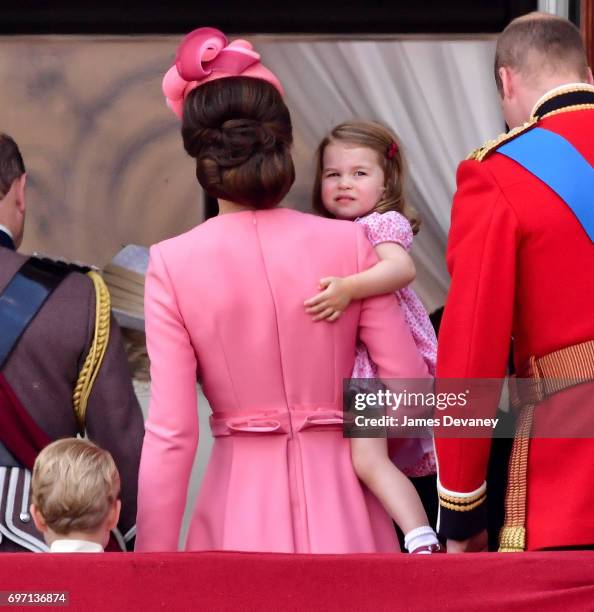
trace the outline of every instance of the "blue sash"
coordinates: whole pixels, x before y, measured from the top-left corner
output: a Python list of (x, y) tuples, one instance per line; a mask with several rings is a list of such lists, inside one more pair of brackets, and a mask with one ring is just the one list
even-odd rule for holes
[(575, 215), (592, 242), (594, 242), (594, 169), (590, 164), (575, 148), (571, 143), (561, 136), (549, 130), (536, 127), (498, 148), (497, 151), (515, 161), (547, 185), (566, 203)]
[[(23, 265), (0, 294), (0, 369), (2, 368), (22, 335), (51, 293), (70, 272), (70, 267), (46, 260), (31, 257)], [(48, 352), (56, 348), (47, 347)]]

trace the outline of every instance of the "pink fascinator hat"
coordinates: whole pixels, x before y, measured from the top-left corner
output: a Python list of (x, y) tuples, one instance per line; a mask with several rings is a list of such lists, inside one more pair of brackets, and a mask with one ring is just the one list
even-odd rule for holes
[(261, 64), (259, 55), (248, 41), (238, 39), (230, 43), (222, 32), (214, 28), (204, 27), (195, 30), (186, 35), (178, 47), (174, 64), (163, 77), (162, 88), (166, 98), (167, 106), (180, 118), (182, 117), (184, 100), (193, 89), (207, 82), (225, 77), (242, 76), (262, 79), (270, 83), (284, 96), (284, 91), (279, 81), (273, 73)]

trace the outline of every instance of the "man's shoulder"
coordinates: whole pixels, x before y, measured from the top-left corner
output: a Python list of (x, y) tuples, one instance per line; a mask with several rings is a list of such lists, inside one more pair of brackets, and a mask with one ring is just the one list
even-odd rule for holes
[(68, 279), (68, 284), (78, 288), (91, 289), (91, 283), (85, 274), (93, 268), (83, 264), (37, 255), (27, 255), (4, 248), (0, 248), (0, 259), (2, 263), (0, 273), (0, 287), (6, 286), (21, 269), (28, 276), (38, 273), (47, 279), (54, 278), (60, 280)]
[(27, 257), (20, 254), (7, 248), (0, 247), (0, 292), (3, 291), (6, 286), (14, 276), (27, 259)]
[(489, 140), (481, 146), (475, 149), (467, 156), (466, 160), (472, 160), (480, 162), (484, 162), (503, 145), (516, 139), (527, 133), (531, 129), (537, 125), (538, 121), (537, 119), (531, 119), (522, 125), (512, 129), (505, 133), (500, 134), (496, 138)]
[(22, 254), (16, 251), (4, 247), (0, 247), (0, 260), (3, 262), (3, 266), (7, 264), (13, 266), (21, 266), (30, 256)]
[(88, 265), (63, 259), (52, 258), (41, 255), (36, 255), (31, 257), (29, 261), (44, 273), (53, 277), (60, 281), (58, 289), (63, 289), (70, 293), (80, 296), (86, 296), (94, 291), (93, 284), (88, 274), (95, 269)]

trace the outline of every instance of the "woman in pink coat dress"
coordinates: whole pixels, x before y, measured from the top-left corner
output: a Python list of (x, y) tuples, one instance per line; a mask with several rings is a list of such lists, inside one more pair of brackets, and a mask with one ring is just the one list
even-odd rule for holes
[(184, 234), (152, 246), (145, 298), (147, 342), (151, 363), (152, 393), (140, 468), (136, 550), (141, 551), (176, 551), (191, 469), (198, 441), (196, 380), (200, 382), (212, 409), (210, 422), (215, 443), (191, 521), (185, 549), (317, 553), (395, 552), (399, 549), (390, 519), (372, 494), (362, 488), (352, 468), (349, 440), (342, 436), (342, 384), (352, 371), (357, 337), (365, 343), (381, 377), (423, 377), (428, 374), (393, 294), (353, 303), (335, 323), (313, 323), (302, 304), (316, 289), (321, 276), (347, 276), (369, 267), (377, 261), (361, 227), (352, 223), (325, 219), (278, 207), (294, 180), (291, 122), (276, 79), (259, 63), (258, 56), (244, 40), (227, 45), (220, 31), (202, 28), (189, 35), (178, 52), (175, 74), (164, 84), (174, 111), (183, 111), (182, 135), (187, 153), (196, 159), (196, 175), (205, 191), (219, 200), (219, 215)]

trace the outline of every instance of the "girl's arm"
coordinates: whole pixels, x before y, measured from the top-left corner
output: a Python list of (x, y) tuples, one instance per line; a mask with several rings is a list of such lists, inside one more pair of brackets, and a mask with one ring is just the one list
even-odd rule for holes
[(393, 242), (384, 242), (376, 245), (375, 250), (380, 260), (377, 264), (362, 272), (342, 278), (338, 277), (327, 277), (320, 280), (320, 286), (323, 290), (315, 296), (305, 301), (306, 312), (314, 317), (315, 321), (326, 319), (333, 322), (346, 308), (352, 300), (365, 298), (383, 294), (391, 293), (408, 285), (417, 276), (413, 260), (403, 247)]
[(377, 245), (375, 251), (380, 260), (377, 264), (369, 269), (345, 278), (351, 294), (351, 299), (360, 299), (393, 292), (407, 286), (415, 279), (416, 271), (414, 263), (411, 257), (402, 246), (393, 242), (385, 242)]

